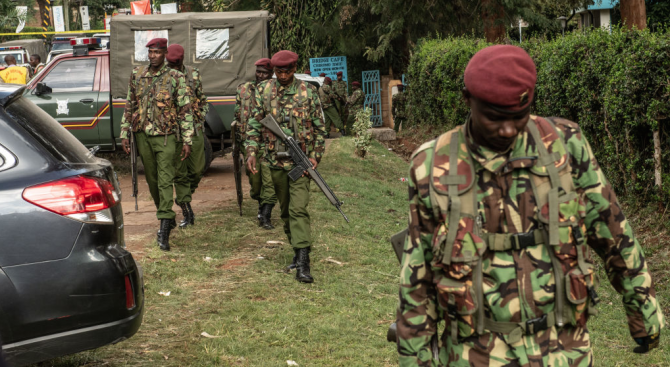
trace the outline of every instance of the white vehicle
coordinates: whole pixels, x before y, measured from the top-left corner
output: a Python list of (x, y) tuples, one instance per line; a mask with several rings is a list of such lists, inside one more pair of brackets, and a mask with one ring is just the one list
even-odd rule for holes
[(46, 54), (46, 50), (44, 46), (44, 42), (40, 39), (22, 39), (20, 40), (16, 40), (0, 43), (0, 68), (3, 68), (7, 66), (4, 60), (5, 56), (10, 55), (14, 56), (18, 65), (28, 67), (29, 65), (31, 55), (38, 54), (43, 61)]
[(110, 40), (110, 33), (97, 33), (92, 35), (93, 38), (100, 38), (100, 44), (103, 49), (109, 48), (107, 46)]

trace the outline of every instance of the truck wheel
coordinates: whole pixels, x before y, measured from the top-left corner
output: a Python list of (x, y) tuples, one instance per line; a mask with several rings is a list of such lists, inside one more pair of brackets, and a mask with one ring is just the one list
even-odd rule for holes
[(207, 137), (205, 136), (204, 140), (205, 160), (205, 167), (203, 173), (207, 171), (210, 167), (214, 157), (213, 156), (213, 149), (211, 143)]

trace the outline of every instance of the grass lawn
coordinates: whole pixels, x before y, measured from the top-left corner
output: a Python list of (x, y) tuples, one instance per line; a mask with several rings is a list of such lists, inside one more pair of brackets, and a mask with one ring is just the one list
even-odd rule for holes
[[(271, 231), (260, 230), (255, 223), (256, 206), (249, 199), (245, 203), (245, 216), (240, 218), (234, 206), (199, 216), (197, 227), (173, 233), (172, 252), (165, 254), (158, 249), (154, 241), (145, 245), (150, 250), (140, 262), (144, 268), (146, 306), (143, 325), (137, 335), (123, 343), (43, 363), (39, 366), (287, 366), (287, 360), (295, 361), (300, 366), (397, 366), (395, 346), (385, 341), (386, 328), (394, 319), (398, 288), (398, 264), (388, 242), (390, 236), (405, 226), (407, 218), (406, 183), (398, 180), (407, 175), (407, 163), (377, 143), (364, 161), (354, 157), (352, 139), (344, 138), (332, 142), (319, 170), (344, 204), (342, 209), (352, 221), (348, 225), (313, 184), (310, 208), (313, 240), (312, 273), (316, 280), (313, 284), (298, 284), (293, 275), (281, 272), (292, 260), (293, 252), (288, 244), (274, 244), (267, 241), (286, 241), (276, 209), (274, 215), (277, 228)], [(646, 356), (632, 355), (633, 342), (628, 335), (624, 313), (618, 297), (604, 279), (600, 281), (601, 313), (590, 325), (595, 346), (596, 366), (670, 366), (670, 351), (664, 339), (660, 349)], [(659, 295), (667, 294), (668, 266), (659, 261), (655, 266), (663, 276), (657, 289)], [(666, 247), (659, 246), (650, 252), (662, 253)], [(162, 291), (171, 291), (169, 296), (158, 295)], [(212, 337), (202, 337), (203, 331)]]

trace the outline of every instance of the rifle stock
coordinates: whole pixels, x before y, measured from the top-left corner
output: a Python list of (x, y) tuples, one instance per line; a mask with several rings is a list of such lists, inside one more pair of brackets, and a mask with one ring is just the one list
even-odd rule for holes
[(336, 196), (315, 168), (314, 170), (312, 163), (302, 150), (299, 143), (292, 137), (286, 135), (272, 115), (269, 114), (259, 122), (265, 127), (282, 140), (290, 151), (290, 155), (295, 164), (295, 168), (291, 170), (288, 175), (293, 182), (303, 176), (304, 172), (307, 171), (310, 177), (315, 181), (317, 185), (331, 203), (343, 216), (347, 223), (350, 221), (341, 209), (342, 202)]
[(232, 154), (235, 184), (237, 197), (237, 201), (239, 209), (240, 216), (243, 216), (242, 207), (243, 199), (243, 195), (241, 179), (241, 171), (243, 165), (240, 160), (240, 152), (241, 148), (237, 138), (238, 121), (234, 121), (231, 125), (232, 130), (231, 135), (233, 138), (233, 150)]
[(137, 150), (135, 137), (133, 132), (131, 130), (130, 135), (130, 151), (131, 165), (132, 187), (132, 194), (131, 196), (135, 198), (135, 211), (139, 210), (138, 209), (138, 193), (137, 170)]

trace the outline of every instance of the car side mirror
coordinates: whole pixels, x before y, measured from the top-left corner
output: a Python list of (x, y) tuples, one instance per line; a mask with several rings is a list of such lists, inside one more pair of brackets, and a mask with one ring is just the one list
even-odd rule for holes
[(34, 94), (39, 96), (45, 94), (51, 94), (52, 92), (52, 88), (48, 86), (44, 83), (40, 82), (41, 83), (37, 83), (35, 88), (34, 90)]

